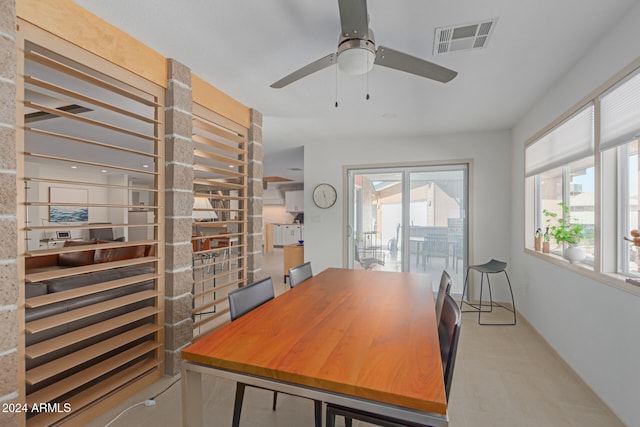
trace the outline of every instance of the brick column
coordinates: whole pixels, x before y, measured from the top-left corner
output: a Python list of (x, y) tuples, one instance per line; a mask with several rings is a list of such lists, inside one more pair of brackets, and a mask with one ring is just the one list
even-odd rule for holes
[(166, 163), (165, 190), (165, 234), (166, 238), (165, 251), (166, 256), (165, 265), (165, 374), (174, 375), (180, 372), (180, 352), (193, 339), (193, 323), (191, 315), (192, 305), (192, 257), (191, 234), (193, 198), (193, 161), (191, 72), (189, 68), (172, 59), (168, 59), (168, 84), (166, 92), (165, 127), (165, 159)]
[(251, 109), (251, 122), (248, 137), (248, 190), (247, 201), (248, 205), (247, 216), (247, 284), (251, 283), (264, 277), (262, 272), (263, 256), (263, 222), (262, 218), (263, 198), (263, 155), (262, 132), (262, 114), (258, 111)]
[[(17, 358), (18, 338), (18, 326), (19, 284), (17, 260), (18, 250), (17, 220), (16, 143), (16, 77), (17, 73), (15, 0), (0, 0), (0, 66), (0, 233), (2, 240), (0, 247), (0, 403), (11, 402), (17, 403), (21, 387), (18, 383), (19, 362)], [(2, 411), (0, 415), (0, 426), (18, 426), (21, 418), (16, 414)]]

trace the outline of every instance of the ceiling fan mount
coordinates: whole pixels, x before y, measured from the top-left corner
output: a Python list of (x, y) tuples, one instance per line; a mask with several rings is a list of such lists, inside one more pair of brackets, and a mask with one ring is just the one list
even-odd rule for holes
[(376, 47), (373, 31), (369, 27), (369, 19), (366, 0), (338, 0), (342, 30), (339, 38), (337, 51), (315, 61), (297, 70), (272, 84), (272, 88), (281, 88), (313, 73), (338, 62), (338, 68), (349, 74), (357, 75), (368, 73), (376, 64), (441, 82), (448, 82), (456, 76), (457, 72), (436, 64), (396, 50), (382, 46)]

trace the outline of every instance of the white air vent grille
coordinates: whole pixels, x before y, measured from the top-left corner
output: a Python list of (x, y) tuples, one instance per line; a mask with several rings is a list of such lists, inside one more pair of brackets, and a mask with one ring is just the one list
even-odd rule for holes
[(497, 22), (497, 18), (493, 19), (469, 24), (436, 28), (434, 43), (434, 55), (441, 55), (450, 52), (463, 50), (478, 49), (486, 47), (489, 39), (494, 29)]

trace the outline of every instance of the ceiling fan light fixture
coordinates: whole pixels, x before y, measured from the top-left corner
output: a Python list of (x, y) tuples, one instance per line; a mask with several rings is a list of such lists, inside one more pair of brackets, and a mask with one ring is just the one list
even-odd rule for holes
[(338, 66), (341, 71), (351, 75), (359, 75), (367, 73), (372, 69), (374, 64), (375, 54), (366, 49), (358, 48), (352, 48), (341, 53), (338, 57)]
[[(365, 74), (373, 69), (375, 58), (375, 45), (373, 40), (355, 39), (342, 40), (338, 48), (338, 57), (337, 59), (338, 67), (341, 71), (351, 75), (360, 75)], [(371, 32), (370, 37), (374, 38)]]

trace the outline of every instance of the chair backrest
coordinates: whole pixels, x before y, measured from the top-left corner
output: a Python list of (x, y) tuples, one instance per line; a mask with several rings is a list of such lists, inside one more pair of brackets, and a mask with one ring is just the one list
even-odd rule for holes
[(274, 291), (271, 277), (253, 283), (244, 287), (232, 291), (228, 293), (228, 297), (230, 312), (230, 316), (232, 321), (247, 313), (257, 307), (274, 298)]
[(448, 401), (450, 392), (454, 368), (461, 325), (461, 311), (455, 301), (450, 295), (446, 294), (444, 300), (441, 316), (441, 320), (438, 328), (441, 354), (443, 367), (443, 373), (447, 400)]
[(444, 298), (445, 294), (449, 294), (452, 284), (452, 280), (450, 276), (447, 272), (443, 270), (440, 283), (438, 292), (435, 303), (436, 321), (439, 326), (441, 315), (442, 307), (444, 302)]
[(289, 283), (291, 288), (295, 287), (302, 282), (312, 277), (312, 270), (310, 261), (300, 265), (289, 269)]

